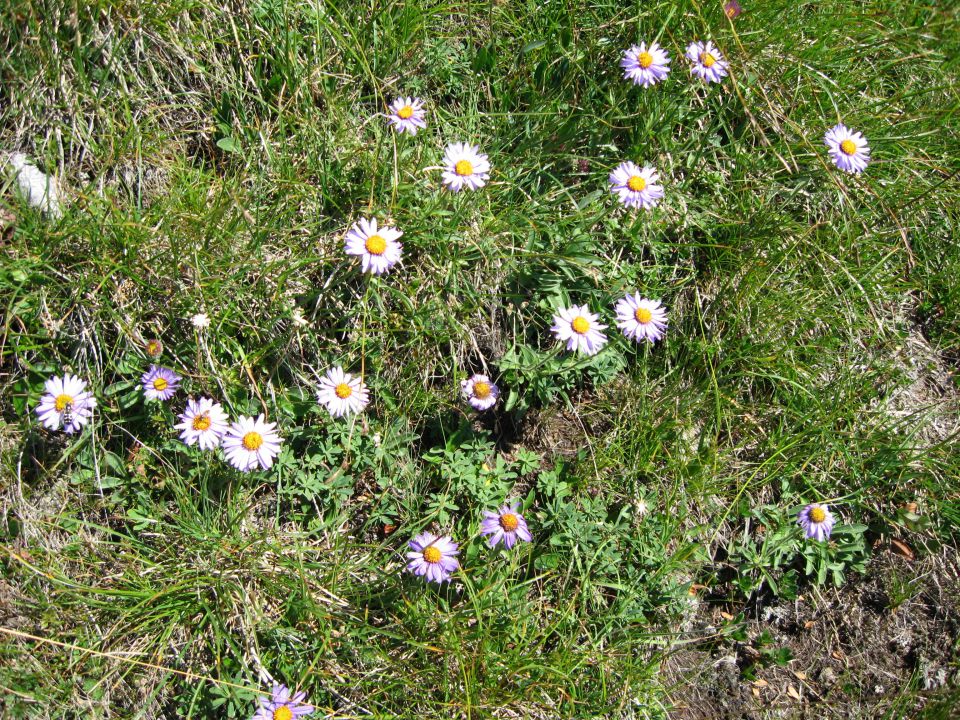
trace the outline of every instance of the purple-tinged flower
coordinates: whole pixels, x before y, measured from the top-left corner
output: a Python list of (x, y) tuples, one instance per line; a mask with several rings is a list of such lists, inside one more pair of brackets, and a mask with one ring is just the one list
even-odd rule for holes
[(379, 228), (376, 219), (360, 219), (347, 233), (345, 250), (346, 254), (362, 257), (362, 271), (377, 275), (387, 272), (400, 260), (402, 252), (402, 245), (398, 240), (404, 234), (395, 228), (387, 226)]
[(836, 166), (847, 173), (859, 174), (866, 168), (870, 161), (870, 150), (867, 140), (861, 132), (855, 132), (841, 123), (832, 128), (825, 134), (824, 141)]
[(390, 112), (387, 117), (391, 124), (398, 133), (406, 132), (413, 136), (418, 130), (426, 127), (424, 104), (420, 98), (400, 96), (390, 106)]
[(833, 515), (825, 504), (814, 503), (805, 507), (798, 515), (798, 522), (807, 538), (819, 541), (825, 541), (829, 539), (835, 522)]
[(145, 345), (145, 354), (152, 359), (156, 359), (162, 354), (163, 350), (162, 342), (158, 339), (150, 339)]
[(46, 392), (41, 398), (35, 411), (42, 425), (49, 430), (58, 430), (61, 426), (66, 434), (75, 434), (88, 422), (96, 405), (96, 400), (91, 393), (86, 390), (87, 383), (77, 376), (66, 373), (63, 377), (52, 376), (45, 383)]
[(595, 355), (608, 342), (606, 337), (601, 331), (608, 326), (599, 323), (598, 316), (590, 312), (587, 305), (579, 306), (574, 305), (569, 308), (560, 308), (553, 316), (554, 325), (550, 329), (560, 341), (565, 342), (567, 350), (579, 352), (589, 355)]
[(620, 65), (624, 70), (624, 78), (644, 87), (648, 87), (665, 79), (668, 75), (670, 62), (668, 53), (654, 41), (648, 48), (646, 44), (634, 45), (624, 52)]
[(719, 50), (710, 40), (706, 42), (693, 42), (687, 47), (686, 56), (691, 62), (691, 73), (708, 82), (719, 83), (728, 73), (728, 65)]
[(428, 581), (440, 583), (449, 580), (453, 572), (459, 568), (459, 563), (456, 557), (459, 553), (458, 544), (453, 542), (451, 536), (437, 536), (428, 532), (423, 532), (408, 543), (411, 551), (407, 552), (408, 563), (406, 569), (418, 576), (425, 576)]
[(228, 427), (228, 418), (222, 406), (209, 398), (202, 398), (198, 400), (189, 400), (185, 410), (179, 417), (181, 423), (174, 425), (175, 429), (181, 430), (180, 437), (186, 445), (199, 444), (200, 450), (212, 450), (219, 446), (222, 438)]
[(170, 369), (150, 364), (148, 371), (143, 374), (141, 379), (145, 397), (150, 400), (156, 400), (167, 401), (174, 395), (178, 388), (181, 380), (180, 376)]
[(736, 19), (743, 11), (741, 5), (735, 0), (729, 0), (724, 6), (724, 12), (727, 18), (731, 19)]
[(481, 524), (481, 535), (489, 536), (488, 543), (490, 547), (494, 547), (502, 540), (507, 548), (511, 549), (518, 539), (528, 542), (533, 541), (526, 522), (522, 515), (518, 513), (519, 502), (515, 502), (511, 505), (504, 505), (496, 512), (485, 511), (483, 520)]
[(317, 394), (318, 403), (325, 406), (333, 418), (361, 412), (369, 402), (368, 390), (360, 377), (355, 377), (344, 372), (340, 366), (336, 366), (327, 371), (326, 376), (320, 379)]
[(471, 378), (461, 381), (461, 387), (464, 398), (469, 402), (472, 407), (479, 411), (486, 411), (495, 405), (500, 393), (498, 386), (490, 380), (488, 376), (481, 374), (475, 374)]
[(640, 342), (645, 340), (650, 343), (659, 340), (663, 337), (667, 323), (666, 311), (661, 302), (644, 298), (637, 292), (635, 295), (627, 295), (616, 303), (615, 308), (617, 316), (617, 325), (627, 338)]
[(489, 178), (489, 173), (491, 168), (488, 156), (480, 152), (478, 146), (472, 146), (465, 143), (454, 143), (447, 146), (442, 162), (444, 169), (442, 175), (443, 184), (453, 192), (458, 192), (466, 187), (472, 190), (476, 190), (484, 186)]
[(248, 472), (259, 468), (268, 469), (272, 466), (274, 457), (279, 453), (282, 440), (276, 430), (276, 423), (266, 423), (264, 414), (260, 414), (256, 420), (247, 416), (241, 416), (229, 426), (221, 441), (225, 457), (229, 463), (241, 471)]
[(663, 186), (658, 182), (659, 178), (658, 173), (650, 166), (641, 167), (630, 161), (621, 163), (610, 175), (609, 180), (611, 187), (611, 193), (617, 195), (620, 202), (627, 207), (650, 209), (656, 207), (664, 194)]
[(271, 699), (260, 698), (260, 707), (251, 720), (290, 720), (310, 714), (314, 711), (314, 707), (304, 702), (307, 694), (302, 691), (291, 695), (290, 691), (284, 684), (273, 685)]

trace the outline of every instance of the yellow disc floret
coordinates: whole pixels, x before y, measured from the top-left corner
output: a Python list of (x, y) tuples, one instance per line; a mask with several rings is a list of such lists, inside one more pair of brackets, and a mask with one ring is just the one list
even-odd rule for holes
[(652, 313), (649, 309), (642, 307), (638, 307), (635, 311), (634, 316), (637, 321), (642, 324), (648, 324), (652, 319)]
[(406, 105), (397, 111), (398, 117), (405, 120), (411, 118), (414, 112), (412, 106)]
[(292, 720), (293, 716), (293, 712), (288, 705), (284, 704), (275, 709), (272, 716), (272, 720)]
[(55, 399), (55, 410), (59, 413), (64, 412), (68, 407), (72, 407), (74, 400), (72, 396), (65, 394), (60, 394)]
[(255, 431), (250, 431), (243, 436), (242, 443), (243, 447), (249, 451), (253, 452), (258, 450), (262, 446), (264, 441), (262, 435)]
[(463, 159), (457, 162), (455, 166), (455, 171), (457, 175), (464, 176), (473, 175), (473, 165), (469, 160)]
[(852, 155), (856, 153), (857, 149), (856, 143), (850, 139), (844, 139), (840, 144), (840, 148), (847, 156)]
[(826, 512), (821, 506), (816, 506), (810, 509), (809, 518), (811, 522), (818, 523), (822, 523), (826, 518)]
[(647, 182), (642, 176), (636, 175), (629, 178), (627, 185), (630, 190), (636, 192), (640, 192), (644, 190), (647, 184)]
[(512, 513), (506, 513), (501, 516), (499, 522), (504, 531), (510, 532), (515, 531), (519, 525), (519, 521), (516, 515)]
[(196, 431), (207, 431), (211, 426), (212, 422), (208, 414), (202, 414), (194, 417), (192, 421), (192, 429)]
[(441, 558), (441, 553), (439, 549), (433, 546), (429, 546), (423, 549), (422, 554), (423, 558), (426, 562), (434, 564), (440, 562)]
[(491, 393), (491, 387), (489, 383), (481, 381), (476, 381), (473, 385), (473, 396), (479, 399), (485, 399), (489, 397)]
[(580, 315), (574, 318), (571, 324), (572, 329), (577, 333), (583, 335), (587, 333), (590, 328), (590, 324), (588, 320)]
[(350, 397), (353, 393), (352, 388), (348, 384), (344, 383), (339, 383), (335, 388), (335, 393), (338, 398), (342, 399), (346, 399)]
[(700, 56), (700, 61), (703, 66), (707, 68), (711, 68), (715, 63), (716, 59), (711, 53), (707, 52), (703, 52)]
[(648, 69), (653, 63), (654, 57), (649, 53), (644, 51), (639, 53), (637, 57), (637, 61), (639, 65), (642, 69)]
[(387, 245), (386, 241), (381, 235), (374, 234), (367, 238), (365, 242), (365, 248), (367, 252), (373, 255), (381, 255), (385, 252)]
[(167, 388), (169, 384), (167, 380), (161, 377), (159, 377), (153, 380), (153, 386), (156, 391), (161, 392)]

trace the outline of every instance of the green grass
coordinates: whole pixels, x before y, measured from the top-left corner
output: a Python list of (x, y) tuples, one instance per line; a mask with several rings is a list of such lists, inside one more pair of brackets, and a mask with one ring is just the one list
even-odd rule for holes
[[(947, 4), (807, 2), (750, 3), (732, 24), (718, 2), (382, 3), (262, 2), (221, 7), (205, 1), (59, 3), (14, 0), (0, 14), (0, 143), (61, 174), (71, 202), (58, 222), (24, 206), (7, 183), (1, 206), (16, 217), (3, 239), (0, 431), (4, 557), (0, 570), (0, 685), (9, 717), (249, 717), (270, 673), (337, 717), (667, 717), (676, 701), (661, 666), (671, 647), (706, 637), (691, 584), (734, 613), (771, 586), (782, 598), (814, 587), (827, 563), (854, 578), (875, 538), (901, 537), (921, 554), (958, 543), (957, 370), (960, 352), (958, 13)], [(151, 336), (164, 341), (163, 363), (188, 376), (188, 392), (219, 397), (232, 414), (264, 412), (279, 424), (285, 447), (274, 471), (243, 476), (181, 445), (170, 428), (186, 394), (166, 406), (144, 404), (137, 385)], [(576, 360), (559, 353), (548, 328), (557, 305), (587, 302), (610, 322), (612, 302), (636, 287), (671, 310), (667, 340), (637, 349), (618, 336), (595, 360)], [(68, 369), (90, 380), (100, 403), (92, 429), (69, 438), (40, 430), (32, 414), (47, 376)], [(372, 215), (404, 230), (404, 260), (390, 275), (368, 281), (342, 253), (343, 233), (358, 217)], [(404, 543), (424, 528), (443, 529), (462, 543), (464, 572), (440, 591), (402, 574)], [(332, 421), (315, 403), (313, 385), (331, 363), (364, 373), (375, 401), (360, 420)], [(625, 159), (654, 164), (666, 180), (665, 202), (653, 212), (622, 212), (607, 191), (606, 174)], [(508, 555), (488, 551), (477, 536), (481, 513), (509, 496), (524, 498), (537, 542)], [(446, 142), (478, 143), (494, 165), (491, 185), (454, 197), (440, 190), (437, 166)], [(620, 50), (653, 37), (672, 53), (672, 73), (664, 85), (643, 91), (620, 80)], [(840, 120), (868, 135), (875, 159), (861, 178), (842, 175), (828, 161), (822, 133)], [(814, 500), (829, 501), (852, 531), (825, 555), (800, 542), (793, 515)], [(733, 77), (717, 88), (690, 82), (682, 52), (689, 39), (713, 37), (730, 59)], [(477, 420), (458, 399), (459, 379), (487, 367), (507, 394), (494, 417)], [(396, 138), (377, 114), (400, 91), (429, 100), (428, 130)], [(188, 318), (201, 310), (211, 315), (211, 330), (197, 335)], [(904, 520), (902, 506), (913, 501), (922, 521)], [(905, 684), (900, 702), (912, 707), (918, 690)], [(722, 645), (737, 623), (716, 630)]]

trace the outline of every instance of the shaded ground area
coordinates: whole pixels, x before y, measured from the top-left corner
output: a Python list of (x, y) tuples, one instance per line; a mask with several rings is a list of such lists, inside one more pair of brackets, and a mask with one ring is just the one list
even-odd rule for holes
[[(960, 673), (960, 566), (954, 549), (946, 548), (941, 553), (913, 561), (880, 547), (864, 576), (853, 578), (842, 588), (807, 591), (792, 602), (775, 601), (760, 610), (759, 617), (746, 620), (741, 640), (721, 639), (675, 650), (667, 659), (663, 670), (671, 685), (675, 719), (774, 718), (958, 717), (956, 682)], [(711, 634), (729, 618), (728, 610), (702, 603), (695, 620), (703, 634)]]

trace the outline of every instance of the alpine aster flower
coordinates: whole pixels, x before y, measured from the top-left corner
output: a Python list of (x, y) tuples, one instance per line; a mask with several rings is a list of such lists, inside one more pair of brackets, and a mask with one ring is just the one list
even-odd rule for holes
[(644, 340), (651, 343), (662, 338), (667, 324), (666, 310), (660, 301), (642, 298), (641, 294), (637, 293), (632, 296), (628, 294), (616, 303), (617, 325), (627, 338), (640, 342)]
[(418, 98), (400, 96), (390, 106), (390, 112), (387, 117), (391, 124), (398, 133), (406, 132), (415, 136), (418, 130), (426, 127), (425, 114), (422, 100)]
[(465, 143), (454, 143), (447, 146), (442, 163), (445, 169), (442, 174), (443, 184), (455, 193), (466, 187), (472, 190), (476, 190), (484, 186), (489, 178), (489, 172), (491, 168), (487, 155), (480, 153), (478, 146), (471, 146)]
[(664, 195), (663, 186), (658, 183), (659, 177), (657, 172), (650, 166), (641, 167), (630, 161), (621, 163), (610, 175), (609, 180), (612, 193), (618, 196), (620, 202), (627, 207), (651, 209), (657, 206)]
[(822, 541), (828, 540), (834, 526), (834, 518), (827, 505), (815, 503), (805, 507), (798, 515), (798, 522), (807, 538)]
[(867, 166), (870, 161), (870, 149), (866, 139), (861, 132), (854, 132), (841, 123), (832, 128), (825, 134), (824, 141), (836, 166), (847, 173), (860, 174)]
[(464, 397), (477, 411), (485, 411), (495, 405), (500, 393), (498, 386), (490, 380), (488, 376), (481, 374), (474, 374), (471, 378), (461, 381), (461, 389)]
[(147, 356), (153, 359), (157, 358), (162, 354), (163, 350), (162, 342), (158, 339), (150, 339), (145, 345), (144, 349)]
[(360, 377), (355, 377), (344, 372), (339, 365), (328, 370), (327, 375), (319, 381), (317, 396), (318, 402), (326, 407), (330, 414), (335, 418), (350, 414), (355, 414), (361, 412), (369, 402), (368, 390)]
[(303, 691), (291, 695), (290, 691), (285, 685), (279, 684), (273, 686), (271, 699), (260, 698), (260, 707), (251, 720), (289, 720), (311, 714), (314, 710), (312, 706), (304, 702), (306, 695)]
[(276, 423), (266, 423), (264, 414), (260, 414), (256, 420), (247, 416), (241, 416), (229, 426), (221, 441), (225, 457), (230, 464), (242, 471), (248, 472), (258, 468), (268, 469), (272, 466), (274, 457), (279, 453), (282, 440), (276, 431)]
[(711, 41), (704, 42), (693, 42), (687, 47), (686, 56), (692, 63), (691, 73), (708, 82), (720, 83), (727, 74), (728, 63), (724, 59), (718, 48), (715, 47)]
[(483, 520), (481, 524), (481, 535), (489, 536), (488, 543), (490, 547), (494, 547), (502, 540), (508, 549), (512, 548), (518, 539), (528, 542), (533, 541), (525, 520), (518, 512), (519, 502), (515, 502), (511, 505), (504, 505), (496, 512), (485, 511)]
[(63, 377), (52, 376), (45, 383), (46, 392), (41, 398), (35, 411), (42, 425), (49, 430), (57, 430), (62, 426), (66, 434), (73, 434), (89, 421), (97, 401), (86, 389), (87, 383), (77, 376), (66, 373)]
[(178, 418), (182, 421), (175, 425), (175, 429), (181, 430), (180, 437), (186, 445), (199, 444), (200, 450), (212, 450), (219, 446), (222, 438), (228, 427), (228, 418), (221, 405), (208, 398), (201, 398), (197, 400), (189, 400), (185, 410)]
[(569, 308), (560, 308), (553, 316), (554, 325), (550, 328), (558, 339), (567, 343), (566, 347), (568, 351), (581, 352), (588, 355), (595, 355), (608, 342), (606, 337), (601, 331), (608, 326), (599, 323), (598, 316), (590, 312), (587, 305), (579, 306), (574, 305)]
[(386, 226), (379, 228), (376, 219), (361, 219), (347, 232), (345, 252), (349, 255), (360, 256), (362, 260), (362, 271), (377, 275), (387, 272), (400, 260), (402, 252), (402, 246), (398, 239), (404, 234), (395, 228)]
[(423, 532), (408, 543), (411, 551), (407, 552), (408, 563), (406, 569), (416, 575), (425, 576), (428, 581), (440, 583), (449, 580), (453, 572), (459, 568), (459, 563), (456, 557), (459, 553), (458, 544), (453, 542), (450, 536), (437, 536), (428, 532)]
[(148, 399), (165, 401), (170, 399), (178, 389), (181, 378), (173, 370), (151, 364), (148, 370), (141, 377), (145, 397)]
[(665, 79), (668, 75), (670, 62), (668, 53), (654, 41), (648, 48), (645, 43), (634, 45), (624, 52), (620, 65), (624, 70), (624, 78), (644, 87), (648, 87)]

